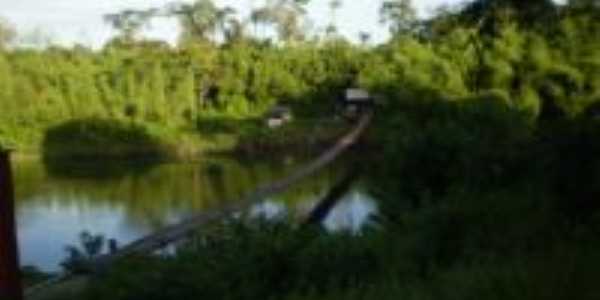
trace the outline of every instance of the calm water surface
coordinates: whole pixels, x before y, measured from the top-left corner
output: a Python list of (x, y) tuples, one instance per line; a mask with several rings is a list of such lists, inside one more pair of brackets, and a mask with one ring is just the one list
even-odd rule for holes
[[(18, 234), (22, 265), (34, 265), (45, 271), (58, 271), (60, 262), (65, 258), (65, 245), (78, 244), (78, 235), (84, 231), (116, 239), (121, 243), (127, 243), (168, 224), (172, 224), (194, 213), (218, 209), (252, 191), (255, 187), (284, 177), (305, 162), (297, 159), (278, 161), (245, 162), (227, 158), (211, 158), (198, 163), (155, 164), (145, 163), (134, 163), (86, 164), (70, 162), (17, 161), (14, 166), (17, 203)], [(341, 176), (340, 167), (334, 166), (306, 180), (289, 191), (255, 204), (247, 213), (252, 216), (300, 218), (308, 213), (318, 201)], [(357, 231), (377, 209), (375, 202), (358, 184), (348, 192), (323, 223), (326, 228), (333, 231), (340, 230)]]

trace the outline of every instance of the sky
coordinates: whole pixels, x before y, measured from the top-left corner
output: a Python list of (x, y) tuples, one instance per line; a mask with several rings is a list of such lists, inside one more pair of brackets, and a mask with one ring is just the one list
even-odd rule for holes
[[(17, 30), (21, 36), (49, 36), (54, 43), (68, 46), (77, 43), (98, 48), (116, 33), (101, 19), (104, 14), (117, 12), (128, 8), (141, 9), (153, 7), (161, 7), (173, 0), (0, 0), (0, 17), (8, 20)], [(343, 5), (336, 17), (339, 32), (348, 38), (356, 40), (360, 32), (367, 32), (371, 34), (373, 42), (381, 42), (388, 37), (387, 29), (379, 24), (378, 10), (382, 0), (343, 0)], [(172, 19), (154, 20), (142, 33), (146, 37), (174, 42), (179, 32), (177, 22)], [(330, 19), (329, 0), (312, 0), (308, 7), (308, 16), (312, 21), (315, 31), (328, 25)], [(252, 6), (259, 6), (263, 0), (214, 0), (218, 6), (228, 5), (235, 8), (241, 17), (246, 17), (250, 11)], [(457, 4), (461, 0), (412, 0), (421, 16), (429, 15), (436, 7), (446, 4), (450, 5)]]

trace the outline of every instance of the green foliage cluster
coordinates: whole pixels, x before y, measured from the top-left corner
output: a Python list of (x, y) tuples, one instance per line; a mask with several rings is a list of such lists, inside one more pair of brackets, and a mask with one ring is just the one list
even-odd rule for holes
[(129, 47), (110, 45), (98, 53), (82, 48), (67, 49), (51, 48), (42, 51), (20, 49), (0, 54), (0, 142), (23, 147), (39, 145), (46, 129), (71, 120), (101, 119), (119, 126), (123, 123), (136, 123), (140, 126), (160, 127), (174, 131), (193, 130), (199, 120), (221, 117), (235, 119), (255, 118), (261, 115), (275, 103), (282, 102), (298, 108), (298, 115), (329, 112), (334, 104), (330, 101), (338, 86), (344, 86), (345, 76), (360, 60), (360, 51), (345, 44), (334, 43), (322, 46), (310, 45), (286, 48), (268, 47), (250, 43), (242, 43), (218, 47), (209, 43), (196, 43), (185, 47), (173, 48), (160, 44), (145, 42)]
[(141, 126), (135, 123), (132, 124), (116, 120), (110, 121), (103, 119), (87, 119), (81, 120), (75, 119), (50, 128), (46, 132), (43, 143), (45, 157), (51, 159), (60, 155), (67, 145), (70, 149), (69, 158), (92, 158), (98, 155), (98, 149), (103, 149), (102, 156), (117, 158), (125, 158), (137, 155), (147, 158), (159, 158), (170, 151), (163, 149), (169, 146), (163, 143), (165, 135), (170, 136), (170, 132), (165, 132), (162, 128), (158, 127)]
[[(333, 103), (342, 88), (357, 84), (394, 99), (411, 100), (444, 98), (451, 101), (491, 94), (504, 99), (510, 106), (529, 112), (532, 117), (551, 118), (563, 115), (576, 116), (600, 101), (600, 40), (596, 6), (578, 2), (563, 6), (530, 5), (532, 12), (541, 14), (539, 18), (520, 18), (523, 8), (519, 3), (481, 0), (459, 11), (442, 13), (426, 22), (416, 22), (406, 1), (387, 1), (381, 12), (387, 23), (404, 28), (395, 30), (393, 39), (388, 43), (373, 48), (351, 44), (340, 38), (279, 44), (246, 35), (220, 43), (202, 36), (183, 40), (175, 47), (160, 42), (118, 37), (98, 52), (80, 46), (69, 49), (53, 47), (41, 50), (14, 49), (0, 51), (0, 143), (23, 147), (40, 146), (45, 129), (72, 119), (101, 119), (131, 122), (174, 129), (180, 131), (193, 128), (200, 122), (214, 118), (248, 119), (258, 117), (276, 103), (287, 103), (301, 116), (316, 116), (332, 112)], [(214, 31), (219, 22), (211, 19), (210, 23)], [(224, 14), (215, 9), (214, 17)], [(127, 18), (133, 11), (120, 17)]]
[[(597, 34), (600, 24), (597, 20), (598, 8), (591, 3), (586, 13), (576, 2), (563, 6), (551, 5), (550, 9), (536, 1), (529, 2), (480, 0), (457, 12), (445, 12), (423, 23), (420, 30), (415, 33), (398, 34), (391, 42), (375, 49), (367, 66), (360, 74), (360, 82), (367, 87), (402, 100), (440, 98), (451, 101), (463, 99), (468, 96), (493, 93), (503, 98), (511, 106), (531, 113), (533, 117), (552, 118), (564, 115), (572, 117), (582, 113), (598, 100), (598, 80), (600, 73), (597, 62), (600, 57), (600, 38)], [(522, 14), (540, 14), (535, 17), (521, 18)], [(546, 17), (548, 13), (552, 17), (550, 22)], [(538, 12), (545, 11), (546, 15)]]

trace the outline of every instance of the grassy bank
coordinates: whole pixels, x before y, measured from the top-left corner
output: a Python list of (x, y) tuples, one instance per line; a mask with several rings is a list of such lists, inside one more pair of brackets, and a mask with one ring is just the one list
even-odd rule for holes
[(225, 151), (234, 147), (236, 137), (232, 135), (200, 135), (194, 128), (170, 127), (151, 123), (131, 122), (115, 119), (91, 118), (93, 119), (76, 119), (63, 122), (43, 128), (25, 128), (12, 130), (17, 134), (12, 138), (4, 135), (3, 144), (15, 150), (15, 157), (22, 157), (41, 156), (51, 158), (127, 158), (138, 157), (142, 159), (147, 158), (169, 158), (190, 159), (203, 152), (212, 151)]
[(251, 156), (273, 155), (277, 153), (300, 154), (315, 153), (328, 146), (352, 125), (341, 121), (324, 121), (320, 119), (307, 119), (297, 120), (278, 128), (268, 128), (262, 119), (208, 118), (198, 120), (195, 126), (187, 127), (169, 127), (151, 123), (133, 122), (119, 120), (94, 118), (72, 120), (44, 129), (23, 129), (13, 141), (3, 143), (16, 150), (15, 156), (24, 158), (34, 156), (42, 156), (48, 159), (129, 159), (134, 158), (142, 160), (195, 160), (207, 154), (224, 153)]

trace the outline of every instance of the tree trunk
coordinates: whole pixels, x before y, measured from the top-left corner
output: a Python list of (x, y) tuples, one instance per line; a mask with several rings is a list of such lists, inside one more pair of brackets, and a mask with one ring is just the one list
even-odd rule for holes
[(23, 294), (19, 266), (18, 253), (15, 223), (14, 202), (14, 194), (9, 156), (8, 152), (0, 150), (0, 300), (23, 300)]

